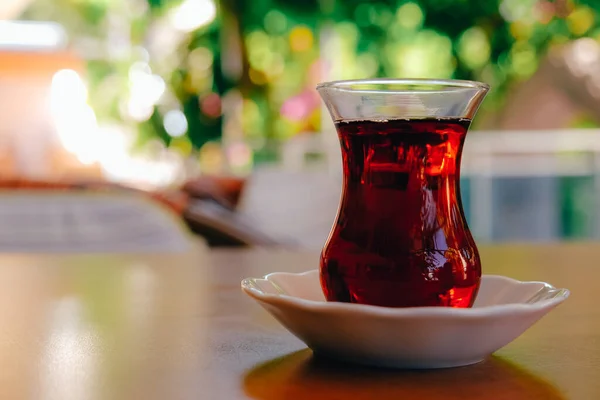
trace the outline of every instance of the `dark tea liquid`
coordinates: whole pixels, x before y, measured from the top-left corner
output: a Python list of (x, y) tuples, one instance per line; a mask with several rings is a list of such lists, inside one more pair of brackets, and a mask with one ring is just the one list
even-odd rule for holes
[(344, 170), (344, 180), (341, 203), (337, 219), (321, 256), (321, 283), (327, 300), (394, 307), (431, 306), (471, 307), (480, 284), (481, 268), (479, 255), (462, 211), (459, 187), (459, 173), (461, 152), (470, 121), (463, 119), (416, 119), (411, 120), (362, 121), (338, 122), (336, 126), (341, 144)]

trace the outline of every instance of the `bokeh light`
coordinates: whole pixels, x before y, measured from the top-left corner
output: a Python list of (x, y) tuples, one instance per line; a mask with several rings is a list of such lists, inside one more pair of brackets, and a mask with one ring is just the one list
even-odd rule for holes
[(502, 16), (506, 21), (513, 22), (519, 20), (532, 20), (534, 17), (534, 12), (536, 0), (502, 0), (499, 7), (499, 11)]
[(184, 113), (180, 110), (171, 110), (164, 114), (163, 124), (166, 132), (172, 137), (179, 137), (183, 135), (187, 132), (188, 127), (188, 123)]
[(422, 30), (415, 35), (411, 43), (405, 43), (389, 44), (385, 50), (385, 54), (390, 65), (390, 69), (395, 76), (418, 78), (451, 78), (455, 68), (455, 61), (453, 57), (452, 46), (451, 40), (446, 36), (432, 30)]
[(214, 57), (212, 51), (205, 47), (197, 47), (190, 52), (188, 56), (188, 67), (193, 70), (198, 71), (209, 71), (212, 66), (214, 61)]
[(80, 162), (86, 165), (92, 164), (98, 160), (98, 127), (94, 111), (87, 103), (87, 90), (83, 81), (77, 72), (72, 70), (60, 70), (54, 74), (51, 85), (50, 96), (50, 108), (58, 137), (65, 150), (75, 155)]
[(199, 151), (199, 161), (201, 170), (208, 174), (217, 173), (221, 173), (224, 167), (226, 159), (223, 152), (221, 145), (217, 143), (213, 142), (207, 142)]
[(466, 30), (460, 37), (458, 43), (458, 55), (463, 63), (471, 69), (476, 69), (480, 68), (486, 64), (490, 57), (491, 48), (489, 42), (486, 32), (481, 27), (473, 27)]
[(313, 45), (314, 38), (312, 31), (308, 27), (304, 26), (295, 26), (290, 33), (290, 46), (293, 51), (297, 52), (301, 52), (309, 50)]
[(580, 6), (572, 12), (567, 18), (567, 22), (570, 30), (574, 35), (582, 35), (586, 33), (593, 25), (595, 21), (596, 16), (596, 12), (589, 7), (585, 6)]
[(201, 100), (201, 109), (204, 114), (212, 118), (216, 118), (221, 115), (221, 100), (220, 96), (216, 93), (210, 93)]
[(129, 71), (129, 88), (130, 92), (127, 110), (130, 117), (137, 121), (145, 121), (152, 115), (155, 105), (164, 93), (166, 88), (165, 82), (159, 75), (153, 74), (148, 64), (143, 62), (139, 62), (132, 65)]
[(407, 2), (398, 8), (396, 12), (396, 18), (399, 25), (400, 26), (405, 29), (413, 30), (421, 27), (423, 23), (424, 19), (424, 13), (420, 6), (416, 3), (411, 2)]
[(182, 4), (171, 12), (170, 19), (173, 26), (182, 31), (191, 31), (197, 29), (210, 23), (215, 19), (217, 10), (214, 0), (185, 0)]
[(249, 145), (243, 142), (236, 142), (229, 145), (227, 149), (227, 157), (229, 166), (232, 171), (238, 173), (246, 173), (250, 172), (253, 164), (253, 152)]
[(510, 56), (512, 63), (512, 72), (517, 76), (522, 79), (530, 77), (536, 71), (538, 62), (535, 50), (531, 45), (525, 42), (519, 42), (513, 46), (510, 52)]
[(246, 99), (243, 101), (242, 114), (242, 123), (246, 130), (246, 134), (251, 137), (256, 136), (260, 136), (262, 133), (263, 126), (261, 117), (260, 113), (260, 109), (256, 102), (251, 99)]
[(275, 35), (284, 33), (286, 31), (288, 23), (286, 15), (278, 10), (271, 10), (265, 15), (264, 20), (264, 25), (267, 32)]

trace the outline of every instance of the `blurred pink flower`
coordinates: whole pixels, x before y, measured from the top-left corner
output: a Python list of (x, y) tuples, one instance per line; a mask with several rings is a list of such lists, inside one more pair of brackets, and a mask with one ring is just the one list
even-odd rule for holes
[(296, 121), (300, 121), (309, 117), (312, 112), (319, 106), (319, 99), (315, 89), (308, 89), (297, 95), (290, 98), (285, 101), (280, 110), (282, 115), (291, 120)]

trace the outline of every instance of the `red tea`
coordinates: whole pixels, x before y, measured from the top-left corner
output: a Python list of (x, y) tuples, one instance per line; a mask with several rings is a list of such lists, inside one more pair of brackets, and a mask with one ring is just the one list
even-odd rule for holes
[(336, 126), (342, 149), (344, 179), (341, 203), (336, 222), (321, 255), (321, 283), (327, 300), (394, 307), (431, 306), (471, 307), (478, 289), (481, 273), (480, 258), (463, 213), (459, 187), (460, 158), (470, 119), (429, 119), (337, 122)]

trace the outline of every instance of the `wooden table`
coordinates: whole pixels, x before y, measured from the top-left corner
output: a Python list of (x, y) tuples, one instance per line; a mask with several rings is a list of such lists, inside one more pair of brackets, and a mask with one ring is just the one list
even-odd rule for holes
[(525, 280), (539, 279), (572, 289), (572, 297), (491, 359), (475, 366), (438, 371), (395, 371), (360, 368), (314, 359), (302, 343), (278, 325), (273, 318), (240, 291), (239, 281), (246, 276), (259, 276), (272, 271), (304, 271), (315, 267), (318, 254), (263, 250), (220, 250), (207, 253), (97, 256), (0, 256), (0, 399), (78, 399), (262, 399), (545, 399), (600, 399), (600, 308), (595, 300), (600, 279), (600, 244), (514, 245), (482, 248), (485, 273), (499, 273)]

